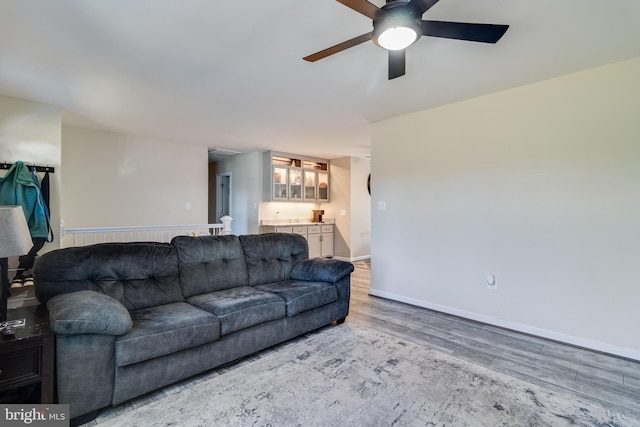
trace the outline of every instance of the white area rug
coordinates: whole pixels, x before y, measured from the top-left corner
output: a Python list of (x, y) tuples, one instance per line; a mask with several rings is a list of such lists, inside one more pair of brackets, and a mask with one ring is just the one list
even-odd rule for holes
[(348, 322), (336, 327), (330, 327), (281, 347), (241, 366), (176, 393), (109, 419), (98, 419), (98, 424), (106, 426), (254, 426), (389, 426), (393, 425), (430, 426), (633, 426), (640, 425), (640, 420), (630, 418), (568, 395), (558, 394), (510, 377), (356, 324)]

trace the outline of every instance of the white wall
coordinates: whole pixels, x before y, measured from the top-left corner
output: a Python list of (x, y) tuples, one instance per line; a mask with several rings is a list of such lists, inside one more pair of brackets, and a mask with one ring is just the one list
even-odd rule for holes
[[(232, 226), (232, 232), (237, 235), (250, 234), (254, 234), (258, 233), (259, 220), (258, 217), (258, 207), (262, 199), (262, 185), (263, 181), (262, 174), (262, 152), (256, 152), (244, 154), (234, 155), (228, 159), (217, 162), (215, 170), (217, 174), (231, 173), (231, 211), (230, 215), (233, 219)], [(212, 178), (215, 183), (215, 176)]]
[[(55, 173), (50, 174), (50, 205), (51, 223), (55, 236), (55, 242), (47, 243), (40, 253), (59, 247), (61, 192), (61, 177), (63, 173), (61, 169), (61, 111), (60, 107), (0, 95), (0, 162), (12, 163), (21, 160), (28, 164), (48, 165), (55, 167)], [(0, 174), (4, 176), (6, 171), (0, 170)]]
[[(372, 244), (373, 268), (371, 293), (445, 311), (629, 357), (640, 359), (639, 306), (640, 297), (640, 128), (637, 115), (640, 110), (640, 58), (376, 123), (373, 130), (372, 151)], [(487, 290), (486, 275), (496, 274), (498, 290)], [(386, 210), (378, 210), (378, 203), (386, 201)]]
[[(62, 130), (63, 137), (62, 150), (64, 165), (63, 185), (65, 194), (62, 210), (65, 228), (84, 227), (190, 224), (202, 224), (208, 222), (208, 168), (207, 147), (183, 144), (120, 134), (64, 126)], [(187, 203), (191, 205), (190, 209), (185, 208)]]
[(371, 208), (371, 201), (366, 185), (370, 170), (370, 160), (356, 157), (345, 157), (332, 160), (330, 169), (331, 177), (331, 198), (329, 204), (321, 204), (327, 218), (335, 218), (336, 228), (334, 239), (334, 253), (336, 258), (352, 261), (370, 258)]
[(351, 235), (350, 256), (351, 260), (357, 260), (369, 258), (371, 255), (371, 197), (367, 189), (367, 182), (371, 169), (371, 161), (367, 159), (351, 157), (351, 180), (350, 203)]

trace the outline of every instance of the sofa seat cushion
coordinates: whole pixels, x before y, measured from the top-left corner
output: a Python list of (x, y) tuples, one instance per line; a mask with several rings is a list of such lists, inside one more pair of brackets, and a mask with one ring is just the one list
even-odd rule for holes
[(131, 312), (133, 327), (127, 334), (117, 337), (115, 349), (116, 365), (123, 366), (161, 356), (214, 341), (220, 337), (220, 323), (217, 317), (208, 312), (199, 309), (185, 302), (178, 302), (139, 310)]
[(308, 282), (290, 280), (256, 286), (255, 288), (264, 291), (273, 293), (284, 299), (286, 303), (286, 310), (287, 316), (294, 316), (305, 311), (337, 301), (338, 295), (336, 287), (332, 284), (324, 282)]
[(272, 293), (265, 292), (248, 286), (244, 286), (225, 290), (217, 291), (188, 298), (188, 302), (201, 309), (214, 314), (219, 318), (221, 326), (221, 334), (224, 335), (268, 321), (285, 317), (286, 309), (284, 299)]

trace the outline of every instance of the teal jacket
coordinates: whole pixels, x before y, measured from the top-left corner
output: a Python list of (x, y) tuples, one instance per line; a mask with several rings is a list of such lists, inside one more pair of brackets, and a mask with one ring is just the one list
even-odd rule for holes
[(17, 161), (11, 167), (5, 176), (0, 179), (0, 205), (21, 205), (25, 213), (30, 232), (32, 238), (39, 237), (43, 237), (48, 239), (49, 229), (48, 221), (49, 219), (49, 211), (42, 198), (42, 194), (36, 177), (22, 161)]

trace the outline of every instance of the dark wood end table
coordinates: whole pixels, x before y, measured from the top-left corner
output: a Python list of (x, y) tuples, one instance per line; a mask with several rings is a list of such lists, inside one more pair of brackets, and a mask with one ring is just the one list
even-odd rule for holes
[(49, 327), (49, 315), (45, 306), (37, 305), (8, 310), (8, 320), (26, 319), (26, 326), (15, 328), (15, 336), (5, 336), (0, 331), (0, 393), (6, 392), (30, 385), (40, 383), (40, 404), (54, 403), (54, 365), (55, 337)]

